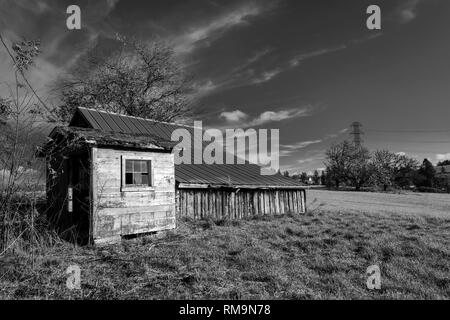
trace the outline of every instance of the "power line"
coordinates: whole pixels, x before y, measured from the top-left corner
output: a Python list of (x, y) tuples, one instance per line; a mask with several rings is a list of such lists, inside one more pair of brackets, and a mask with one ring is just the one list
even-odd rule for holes
[(446, 130), (377, 130), (369, 129), (365, 131), (367, 132), (384, 133), (446, 133), (450, 132), (450, 129)]
[[(397, 142), (414, 143), (439, 143), (446, 144), (450, 143), (450, 139), (449, 141), (427, 141), (409, 140), (402, 140), (394, 139), (390, 139), (386, 141), (393, 142)], [(380, 141), (379, 139), (378, 141)]]

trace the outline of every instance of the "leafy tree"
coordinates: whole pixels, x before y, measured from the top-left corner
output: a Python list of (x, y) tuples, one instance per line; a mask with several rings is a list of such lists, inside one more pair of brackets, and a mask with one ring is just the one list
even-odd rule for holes
[(437, 166), (445, 166), (450, 165), (450, 160), (446, 160), (438, 162)]
[(419, 162), (415, 159), (402, 155), (397, 157), (396, 165), (397, 167), (394, 180), (396, 186), (403, 188), (406, 188), (414, 184), (415, 177), (417, 176), (417, 171), (419, 167)]
[(315, 185), (319, 185), (320, 183), (320, 176), (318, 170), (315, 170), (313, 174), (312, 180), (313, 178), (313, 182)]
[(57, 89), (61, 92), (62, 105), (55, 109), (56, 118), (63, 121), (68, 121), (73, 114), (75, 108), (79, 106), (104, 110), (122, 114), (164, 121), (172, 121), (188, 115), (189, 97), (192, 91), (192, 87), (181, 67), (177, 62), (173, 50), (162, 42), (155, 42), (148, 44), (136, 40), (132, 40), (122, 37), (118, 37), (121, 47), (111, 54), (91, 50), (85, 59), (81, 59), (79, 63), (71, 70), (66, 78), (58, 81)]
[(329, 181), (326, 169), (325, 171), (322, 171), (322, 173), (320, 177), (320, 181), (321, 185), (325, 185), (327, 186), (329, 185)]
[(300, 180), (301, 182), (306, 184), (308, 181), (308, 176), (306, 172), (302, 172), (300, 176)]
[[(403, 155), (399, 155), (386, 150), (376, 150), (373, 155), (371, 160), (372, 170), (372, 174), (371, 179), (374, 184), (383, 186), (383, 190), (386, 191), (389, 186), (396, 186), (398, 182), (402, 179), (406, 178), (406, 174), (412, 175), (418, 166), (417, 161), (414, 160)], [(411, 185), (410, 180), (405, 185)]]
[(422, 164), (418, 171), (419, 176), (417, 185), (421, 187), (430, 187), (430, 188), (434, 186), (434, 183), (436, 172), (432, 164), (428, 159), (424, 159)]

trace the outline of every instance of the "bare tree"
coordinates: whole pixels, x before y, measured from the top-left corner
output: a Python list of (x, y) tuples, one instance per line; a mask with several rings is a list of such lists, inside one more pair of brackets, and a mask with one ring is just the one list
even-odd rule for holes
[(326, 152), (326, 159), (325, 164), (327, 169), (326, 170), (331, 180), (334, 181), (336, 188), (339, 188), (341, 182), (344, 182), (346, 178), (346, 172), (348, 169), (348, 156), (349, 150), (351, 146), (350, 142), (344, 141), (343, 143), (334, 145), (329, 148)]
[(63, 121), (68, 121), (72, 115), (75, 108), (80, 106), (98, 109), (134, 116), (163, 121), (172, 121), (186, 116), (189, 112), (189, 97), (192, 90), (191, 84), (181, 66), (177, 61), (172, 48), (161, 42), (153, 42), (148, 44), (118, 36), (118, 40), (121, 44), (120, 49), (108, 56), (105, 52), (91, 50), (85, 59), (81, 60), (57, 86), (61, 93), (62, 105), (55, 110), (56, 117)]
[(339, 186), (340, 182), (348, 182), (358, 190), (369, 181), (371, 174), (370, 160), (371, 158), (369, 150), (361, 146), (357, 146), (347, 141), (333, 146), (326, 152), (326, 160), (325, 164), (327, 168), (327, 173), (333, 181), (334, 181), (337, 189)]
[[(417, 170), (418, 165), (417, 161), (406, 156), (393, 153), (387, 150), (378, 150), (373, 153), (371, 162), (372, 168), (372, 174), (371, 179), (373, 184), (383, 186), (383, 190), (386, 191), (391, 186), (400, 187), (404, 184), (403, 180), (407, 178), (408, 175), (412, 176), (415, 170)], [(406, 183), (408, 186), (412, 182)]]
[(395, 154), (387, 150), (378, 150), (374, 152), (372, 160), (372, 165), (373, 171), (372, 180), (375, 185), (379, 185), (383, 186), (383, 190), (387, 191), (388, 187), (394, 185), (397, 170), (397, 166), (398, 156)]

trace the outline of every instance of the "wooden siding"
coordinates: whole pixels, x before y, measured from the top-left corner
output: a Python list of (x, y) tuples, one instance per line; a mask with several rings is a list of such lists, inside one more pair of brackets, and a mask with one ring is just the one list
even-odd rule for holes
[[(97, 148), (93, 153), (93, 163), (92, 178), (93, 188), (92, 192), (94, 196), (93, 203), (93, 238), (95, 243), (112, 242), (119, 240), (121, 236), (165, 230), (175, 228), (175, 182), (173, 153), (166, 153), (131, 151)], [(152, 187), (140, 188), (130, 191), (129, 188), (123, 189), (122, 180), (122, 157), (139, 159), (143, 158), (152, 160), (153, 182)]]
[(203, 219), (207, 218), (218, 219), (241, 219), (261, 215), (277, 215), (291, 213), (306, 213), (306, 199), (305, 190), (299, 189), (239, 189), (235, 190), (231, 189), (177, 189), (177, 203), (176, 210), (179, 217), (187, 216), (196, 219)]

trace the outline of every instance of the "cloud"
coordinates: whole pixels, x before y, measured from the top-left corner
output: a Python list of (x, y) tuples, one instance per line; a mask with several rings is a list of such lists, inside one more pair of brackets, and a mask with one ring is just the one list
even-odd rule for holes
[(384, 34), (381, 32), (377, 32), (354, 39), (352, 39), (343, 44), (328, 47), (298, 54), (286, 62), (279, 63), (271, 68), (261, 71), (256, 71), (257, 67), (255, 64), (263, 58), (275, 50), (268, 48), (258, 51), (243, 63), (232, 70), (218, 86), (222, 89), (227, 89), (251, 85), (258, 85), (270, 81), (280, 74), (291, 69), (296, 67), (306, 60), (346, 49), (350, 47), (379, 37)]
[(260, 76), (253, 79), (252, 82), (254, 84), (258, 84), (263, 83), (269, 81), (283, 71), (282, 70), (281, 68), (275, 68), (275, 69), (267, 71), (264, 71)]
[(248, 116), (247, 114), (239, 110), (234, 110), (236, 111), (226, 112), (222, 112), (219, 117), (221, 118), (225, 118), (227, 122), (239, 122), (244, 120), (249, 117)]
[(117, 4), (120, 0), (106, 0), (108, 10), (110, 11), (114, 9)]
[[(337, 132), (333, 134), (326, 134), (323, 138), (319, 139), (303, 141), (298, 142), (290, 144), (284, 144), (280, 145), (280, 156), (288, 156), (308, 147), (314, 145), (327, 142), (330, 138), (331, 139), (335, 138), (344, 133), (350, 130), (346, 128)], [(318, 160), (323, 159), (323, 154), (326, 150), (310, 150), (305, 153), (310, 154), (312, 153), (317, 156), (299, 160), (297, 161), (302, 164)], [(301, 154), (296, 153), (300, 156)], [(304, 151), (303, 154), (304, 156)]]
[(311, 158), (300, 159), (296, 161), (300, 164), (303, 164), (315, 161), (321, 160), (322, 158), (311, 157)]
[(272, 49), (270, 49), (266, 48), (256, 52), (243, 63), (240, 65), (239, 65), (232, 70), (232, 73), (237, 73), (245, 69), (254, 64), (260, 60), (265, 56), (272, 52)]
[(293, 144), (287, 145), (280, 145), (280, 148), (282, 148), (279, 153), (280, 157), (285, 157), (290, 155), (294, 153), (299, 150), (303, 149), (311, 145), (320, 143), (324, 140), (313, 140), (311, 141), (304, 141)]
[[(307, 107), (291, 108), (293, 109), (274, 111), (266, 111), (257, 116), (252, 119), (248, 120), (249, 116), (245, 113), (239, 110), (237, 110), (226, 112), (222, 112), (219, 117), (224, 119), (228, 122), (232, 122), (234, 126), (238, 126), (242, 128), (256, 127), (275, 122), (280, 122), (289, 119), (294, 119), (294, 118), (310, 116), (312, 111), (312, 106), (305, 106)], [(222, 129), (228, 128), (228, 124), (225, 124)]]
[(296, 150), (305, 148), (311, 145), (320, 143), (324, 140), (318, 139), (320, 140), (302, 141), (294, 144), (286, 145), (282, 145), (282, 147), (293, 150)]
[(264, 49), (255, 53), (255, 54), (246, 61), (250, 64), (254, 63), (258, 61), (263, 57), (265, 56), (273, 50), (267, 48), (265, 49)]
[(209, 79), (204, 82), (200, 83), (195, 83), (194, 85), (195, 97), (199, 98), (200, 97), (205, 95), (213, 91), (217, 88), (217, 86), (213, 81)]
[(408, 23), (415, 19), (417, 16), (417, 7), (421, 1), (422, 0), (408, 0), (398, 8), (397, 15), (399, 20), (398, 21), (403, 24)]
[(338, 45), (340, 46), (331, 47), (317, 50), (305, 53), (300, 54), (295, 57), (290, 61), (290, 66), (294, 67), (298, 65), (303, 61), (312, 58), (323, 55), (329, 53), (339, 51), (347, 48), (347, 46), (345, 45)]
[(324, 139), (330, 139), (335, 138), (349, 131), (350, 130), (349, 128), (345, 128), (343, 129), (338, 131), (338, 132), (326, 135)]
[(260, 126), (267, 123), (275, 122), (279, 122), (287, 119), (291, 119), (308, 116), (311, 114), (311, 107), (303, 107), (297, 108), (287, 110), (275, 111), (267, 111), (259, 115), (259, 116), (248, 123), (247, 126)]
[(448, 154), (437, 154), (436, 157), (437, 161), (439, 161), (450, 160), (450, 153), (446, 153)]
[(188, 53), (194, 50), (197, 46), (199, 42), (206, 40), (214, 40), (221, 35), (233, 27), (247, 23), (249, 17), (256, 16), (260, 14), (263, 10), (255, 4), (251, 3), (240, 7), (225, 14), (220, 17), (216, 18), (212, 21), (203, 25), (192, 28), (186, 33), (180, 36), (175, 39), (175, 51), (179, 53)]
[(18, 5), (23, 8), (36, 13), (41, 14), (51, 9), (49, 5), (49, 4), (44, 1), (30, 1), (20, 0), (18, 1), (16, 0), (17, 5)]

